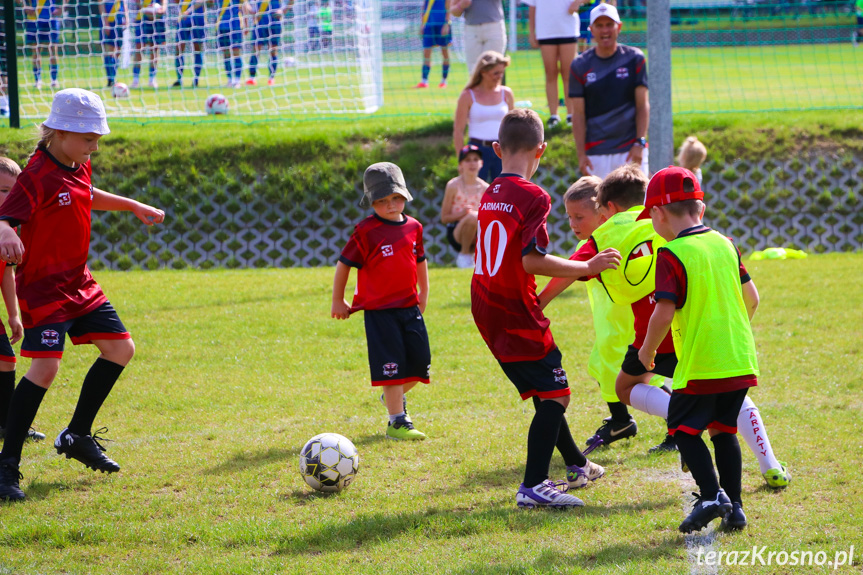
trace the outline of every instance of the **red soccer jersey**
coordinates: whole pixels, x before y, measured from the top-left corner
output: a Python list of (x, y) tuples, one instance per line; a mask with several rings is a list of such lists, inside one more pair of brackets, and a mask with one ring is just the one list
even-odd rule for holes
[(43, 148), (39, 148), (18, 178), (9, 195), (0, 208), (0, 219), (8, 220), (13, 226), (21, 225), (21, 237), (25, 251), (23, 259), (16, 269), (16, 289), (24, 327), (28, 328), (65, 321), (85, 315), (107, 301), (100, 287), (93, 278), (87, 266), (91, 227), (92, 188), (90, 161), (73, 169), (61, 164)]
[(492, 182), (481, 199), (478, 214), (478, 237), (476, 253), (476, 264), (471, 286), (472, 313), (478, 329), (495, 358), (501, 362), (532, 361), (541, 359), (556, 347), (549, 326), (550, 322), (541, 311), (538, 302), (535, 277), (524, 270), (522, 257), (534, 250), (544, 254), (549, 242), (545, 221), (550, 210), (550, 197), (542, 188), (517, 175), (503, 174)]
[(401, 223), (385, 220), (373, 214), (357, 224), (339, 259), (344, 264), (358, 269), (358, 280), (350, 311), (404, 308), (418, 305), (417, 282), (417, 263), (425, 261), (421, 223), (407, 215)]

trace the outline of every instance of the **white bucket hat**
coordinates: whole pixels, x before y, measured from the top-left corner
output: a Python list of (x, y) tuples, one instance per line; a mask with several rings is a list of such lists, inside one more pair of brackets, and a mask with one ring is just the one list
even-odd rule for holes
[(93, 133), (104, 135), (110, 133), (104, 106), (99, 96), (92, 92), (77, 88), (69, 88), (57, 92), (54, 97), (50, 115), (42, 124), (49, 128), (78, 133)]

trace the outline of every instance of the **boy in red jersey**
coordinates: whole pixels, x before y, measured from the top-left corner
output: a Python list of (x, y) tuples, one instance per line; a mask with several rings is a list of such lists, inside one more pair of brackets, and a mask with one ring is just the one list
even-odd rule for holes
[[(390, 415), (385, 437), (398, 440), (422, 440), (427, 436), (416, 429), (407, 414), (405, 393), (419, 382), (428, 384), (431, 358), (428, 337), (422, 315), (427, 305), (429, 287), (427, 265), (423, 244), (422, 225), (415, 219), (403, 213), (406, 201), (412, 200), (401, 171), (394, 163), (382, 162), (369, 166), (364, 175), (364, 195), (360, 205), (371, 206), (375, 213), (357, 224), (337, 263), (333, 288), (331, 318), (347, 320), (352, 312), (363, 309), (372, 385), (383, 387), (382, 399)], [(351, 267), (358, 268), (358, 278), (352, 306), (345, 300), (344, 295)]]
[[(131, 211), (148, 226), (164, 220), (163, 211), (92, 187), (90, 155), (98, 149), (98, 139), (109, 132), (104, 107), (97, 94), (81, 89), (67, 89), (55, 93), (49, 118), (40, 126), (41, 140), (0, 210), (0, 259), (17, 264), (16, 283), (24, 330), (21, 356), (33, 358), (30, 367), (16, 388), (11, 403), (4, 444), (0, 457), (0, 499), (19, 500), (26, 498), (19, 486), (19, 467), (23, 442), (44, 396), (59, 370), (67, 333), (75, 344), (93, 343), (101, 353), (84, 379), (79, 400), (69, 425), (54, 440), (57, 452), (102, 472), (119, 472), (120, 466), (104, 455), (99, 436), (91, 431), (95, 417), (135, 350), (131, 337), (87, 267), (92, 210)], [(21, 224), (20, 240), (14, 229)]]
[(506, 114), (501, 123), (498, 142), (493, 145), (496, 154), (503, 159), (503, 173), (493, 181), (483, 196), (479, 205), (476, 263), (471, 286), (472, 313), (479, 331), (494, 356), (523, 399), (533, 399), (536, 411), (528, 435), (525, 477), (516, 494), (518, 507), (544, 506), (566, 508), (584, 505), (581, 500), (560, 490), (548, 477), (550, 461), (556, 445), (567, 464), (567, 479), (570, 486), (580, 487), (604, 474), (603, 468), (587, 460), (575, 444), (564, 416), (570, 393), (565, 371), (561, 368), (561, 355), (552, 337), (548, 320), (542, 313), (536, 293), (535, 274), (557, 277), (578, 277), (597, 274), (606, 269), (616, 267), (620, 255), (614, 250), (606, 250), (588, 262), (574, 262), (547, 254), (549, 239), (545, 221), (550, 209), (550, 197), (542, 188), (530, 182), (546, 149), (542, 121), (534, 110), (516, 109)]
[[(5, 261), (0, 260), (0, 276), (2, 280), (0, 287), (8, 315), (8, 322), (13, 336), (10, 340), (1, 321), (0, 324), (0, 440), (5, 436), (5, 430), (11, 398), (14, 392), (16, 359), (12, 345), (21, 339), (23, 335), (23, 327), (19, 315), (15, 293), (14, 268), (7, 265)], [(17, 163), (9, 158), (0, 157), (0, 205), (5, 199), (14, 185), (21, 170)], [(30, 428), (28, 432), (28, 438), (34, 440), (43, 440), (46, 436)]]

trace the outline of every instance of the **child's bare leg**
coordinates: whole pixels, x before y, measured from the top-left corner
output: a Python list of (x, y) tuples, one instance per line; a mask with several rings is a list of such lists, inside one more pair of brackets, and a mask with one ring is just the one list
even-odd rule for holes
[(453, 231), (453, 235), (462, 247), (461, 254), (474, 254), (474, 244), (476, 239), (477, 227), (477, 216), (472, 212), (464, 216), (457, 224)]
[(383, 386), (383, 391), (388, 414), (392, 416), (398, 415), (404, 413), (403, 403), (405, 383), (404, 384), (396, 385)]

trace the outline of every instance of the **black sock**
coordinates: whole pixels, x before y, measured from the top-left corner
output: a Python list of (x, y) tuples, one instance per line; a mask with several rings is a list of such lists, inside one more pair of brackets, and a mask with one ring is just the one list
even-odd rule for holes
[(546, 400), (539, 403), (528, 433), (527, 460), (524, 481), (525, 487), (534, 487), (548, 478), (548, 472), (551, 458), (556, 445), (565, 409), (561, 404), (553, 400)]
[(712, 438), (720, 484), (732, 502), (742, 503), (741, 494), (742, 457), (739, 442), (736, 434), (724, 433), (719, 433)]
[(6, 426), (10, 405), (15, 386), (15, 371), (0, 372), (0, 427), (5, 428)]
[(98, 358), (93, 364), (84, 380), (76, 409), (68, 426), (69, 431), (77, 435), (90, 435), (92, 425), (98, 412), (124, 368), (125, 367), (102, 358)]
[(47, 390), (34, 384), (25, 377), (23, 377), (16, 388), (11, 401), (4, 444), (0, 456), (0, 460), (13, 459), (17, 466), (20, 462), (23, 445), (30, 427)]
[(679, 430), (674, 436), (676, 443), (681, 454), (700, 490), (702, 498), (712, 501), (716, 499), (719, 489), (719, 483), (713, 465), (709, 450), (700, 435), (690, 435)]
[[(583, 468), (586, 464), (587, 460), (576, 444), (571, 434), (565, 415), (561, 421), (556, 447), (561, 454), (566, 466), (577, 465)], [(535, 409), (539, 409), (539, 405), (542, 403), (538, 397), (534, 396), (533, 401)]]
[(617, 423), (628, 424), (631, 418), (631, 417), (628, 411), (627, 405), (619, 401), (617, 402), (608, 402), (607, 404), (613, 421)]

